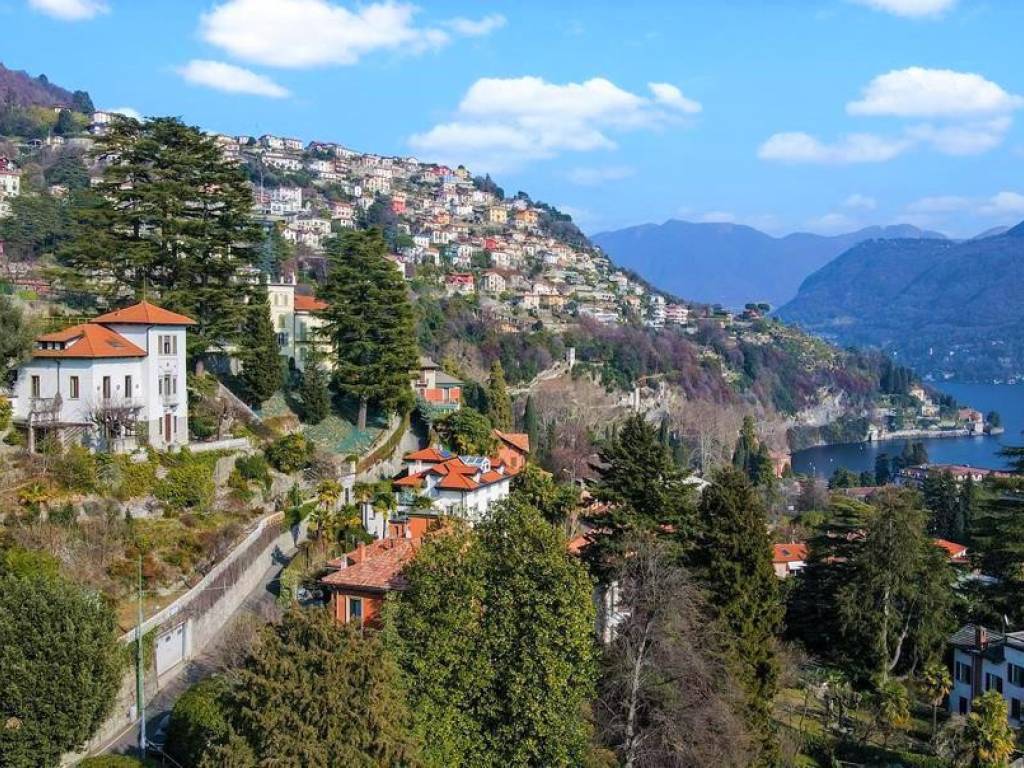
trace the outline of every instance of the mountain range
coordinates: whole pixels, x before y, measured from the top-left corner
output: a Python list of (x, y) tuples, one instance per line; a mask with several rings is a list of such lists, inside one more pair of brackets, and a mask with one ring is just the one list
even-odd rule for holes
[(617, 265), (632, 270), (660, 289), (700, 302), (738, 308), (749, 302), (765, 302), (777, 307), (793, 298), (804, 279), (859, 242), (875, 239), (916, 239), (945, 240), (945, 235), (908, 225), (876, 226), (834, 236), (798, 233), (775, 237), (745, 225), (728, 223), (698, 223), (672, 219), (662, 224), (647, 224), (595, 234), (590, 239), (608, 254)]
[[(44, 74), (34, 77), (21, 70), (10, 70), (0, 63), (0, 104), (10, 104), (20, 107), (40, 106), (45, 107), (74, 107), (78, 105), (78, 100), (81, 96), (76, 97), (76, 93), (51, 83)], [(81, 95), (86, 92), (76, 92)]]
[(1024, 370), (1024, 241), (1024, 222), (1002, 233), (959, 242), (931, 239), (870, 240), (855, 246), (804, 280), (796, 297), (778, 310), (778, 317), (838, 343), (875, 346), (891, 351), (900, 361), (923, 373), (981, 381), (1019, 378)]

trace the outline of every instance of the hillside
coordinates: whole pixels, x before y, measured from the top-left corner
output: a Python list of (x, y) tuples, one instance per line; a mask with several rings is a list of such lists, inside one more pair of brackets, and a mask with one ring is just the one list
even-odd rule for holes
[(974, 380), (992, 380), (1019, 377), (1024, 369), (1024, 320), (1020, 312), (1024, 296), (1024, 225), (1019, 225), (1003, 234), (957, 243), (933, 240), (873, 240), (857, 245), (806, 279), (795, 298), (779, 310), (779, 317), (841, 344), (866, 344), (893, 351), (901, 361), (924, 373)]
[(38, 106), (43, 107), (66, 107), (82, 111), (91, 111), (92, 107), (88, 94), (83, 91), (71, 91), (49, 82), (45, 75), (34, 77), (23, 71), (7, 69), (0, 63), (0, 104), (24, 107)]
[(871, 227), (832, 237), (799, 232), (776, 238), (749, 226), (726, 223), (696, 223), (671, 219), (662, 225), (647, 224), (594, 235), (592, 239), (621, 266), (633, 270), (662, 289), (694, 300), (737, 308), (749, 302), (766, 302), (778, 307), (793, 297), (803, 279), (858, 242), (875, 238), (942, 238), (942, 234), (921, 230), (909, 225)]

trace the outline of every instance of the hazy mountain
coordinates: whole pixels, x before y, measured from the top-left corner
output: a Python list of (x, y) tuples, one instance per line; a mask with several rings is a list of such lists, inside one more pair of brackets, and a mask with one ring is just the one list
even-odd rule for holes
[(923, 373), (953, 373), (965, 379), (988, 380), (1019, 375), (1024, 369), (1024, 222), (1002, 234), (959, 242), (936, 240), (874, 240), (853, 247), (804, 281), (797, 296), (777, 312), (780, 317), (842, 344), (872, 345), (889, 349)]
[(777, 307), (795, 296), (800, 283), (809, 275), (857, 243), (874, 238), (944, 238), (940, 233), (924, 231), (909, 225), (870, 227), (846, 234), (827, 236), (805, 233), (774, 237), (748, 226), (724, 223), (695, 223), (670, 219), (662, 225), (648, 224), (594, 235), (591, 240), (605, 250), (617, 264), (633, 270), (661, 289), (698, 301), (737, 307), (751, 301), (766, 301)]
[(45, 75), (34, 77), (23, 71), (7, 69), (0, 63), (0, 104), (12, 104), (19, 107), (41, 106), (46, 107), (60, 106), (65, 107), (81, 107), (81, 102), (75, 99), (77, 95), (68, 90), (49, 82)]

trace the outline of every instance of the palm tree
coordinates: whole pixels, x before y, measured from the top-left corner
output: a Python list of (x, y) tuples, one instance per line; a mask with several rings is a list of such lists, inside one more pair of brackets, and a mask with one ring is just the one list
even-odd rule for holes
[(947, 667), (943, 663), (932, 661), (924, 668), (920, 681), (921, 688), (932, 707), (932, 740), (934, 740), (937, 730), (937, 710), (952, 687), (952, 681)]
[(971, 758), (971, 765), (976, 768), (1001, 768), (1007, 765), (1014, 749), (1015, 741), (1013, 732), (1009, 727), (1006, 701), (1001, 694), (994, 690), (990, 690), (981, 696), (974, 699), (971, 706), (972, 710), (966, 720), (964, 731), (964, 741)]
[(333, 510), (336, 506), (338, 501), (341, 497), (343, 489), (341, 485), (338, 481), (330, 479), (324, 479), (318, 485), (316, 491), (317, 503), (325, 510)]

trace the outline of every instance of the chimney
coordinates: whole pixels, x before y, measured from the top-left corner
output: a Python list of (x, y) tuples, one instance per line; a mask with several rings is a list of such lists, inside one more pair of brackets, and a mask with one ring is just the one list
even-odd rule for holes
[(978, 650), (983, 650), (987, 648), (988, 642), (988, 633), (985, 627), (978, 625), (975, 628), (975, 645)]
[(360, 562), (364, 562), (366, 559), (365, 553), (366, 549), (365, 543), (360, 543), (358, 550), (359, 555), (357, 560)]

